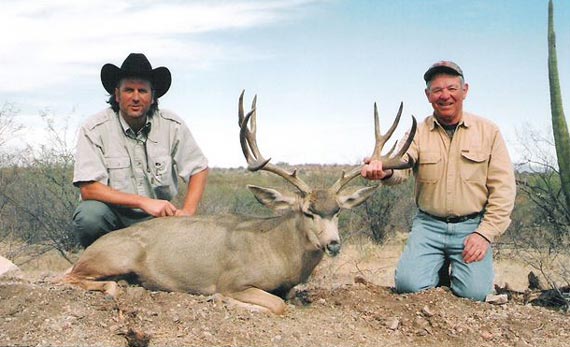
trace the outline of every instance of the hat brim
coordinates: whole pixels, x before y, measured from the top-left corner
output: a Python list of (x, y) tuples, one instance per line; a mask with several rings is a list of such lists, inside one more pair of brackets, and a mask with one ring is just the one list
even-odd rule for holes
[(151, 82), (153, 90), (155, 91), (155, 98), (159, 98), (165, 94), (170, 88), (172, 79), (170, 71), (165, 67), (158, 67), (146, 73), (139, 73), (135, 74), (127, 72), (116, 66), (108, 63), (103, 66), (101, 70), (101, 79), (104, 89), (110, 94), (114, 94), (114, 91), (118, 83), (122, 78), (129, 77), (136, 77), (148, 80)]
[(439, 73), (444, 73), (452, 75), (460, 76), (464, 76), (456, 70), (450, 67), (444, 66), (438, 66), (436, 67), (430, 68), (424, 75), (424, 81), (429, 82), (434, 76), (435, 75)]

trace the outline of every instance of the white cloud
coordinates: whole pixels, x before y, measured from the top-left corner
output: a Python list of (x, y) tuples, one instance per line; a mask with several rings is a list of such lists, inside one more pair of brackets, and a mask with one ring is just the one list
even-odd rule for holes
[(71, 79), (91, 74), (97, 70), (102, 61), (119, 61), (130, 52), (137, 50), (147, 52), (155, 57), (174, 56), (187, 60), (190, 65), (199, 68), (206, 62), (217, 61), (231, 55), (225, 53), (227, 48), (199, 41), (197, 35), (202, 33), (255, 27), (286, 20), (292, 13), (315, 0), (295, 1), (162, 1), (89, 1), (55, 0), (47, 2), (39, 1), (4, 1), (0, 14), (0, 46), (3, 50), (0, 60), (0, 75), (11, 83), (0, 84), (0, 92), (20, 92), (62, 83)]

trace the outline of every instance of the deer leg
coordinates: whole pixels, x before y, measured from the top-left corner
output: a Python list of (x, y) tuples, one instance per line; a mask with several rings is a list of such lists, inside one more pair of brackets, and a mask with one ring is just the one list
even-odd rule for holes
[(258, 313), (273, 313), (268, 308), (253, 304), (246, 303), (235, 299), (228, 296), (223, 295), (219, 293), (216, 293), (209, 298), (208, 301), (212, 301), (218, 303), (222, 303), (227, 305), (231, 307), (237, 307), (251, 312)]
[(106, 242), (102, 239), (86, 249), (80, 258), (70, 271), (68, 269), (63, 278), (63, 282), (78, 286), (87, 290), (94, 291), (100, 291), (111, 297), (115, 298), (119, 292), (119, 288), (116, 282), (109, 279), (113, 279), (117, 280), (137, 273), (138, 263), (144, 251), (144, 249), (139, 242), (132, 240), (126, 240), (122, 242)]
[(118, 296), (119, 290), (117, 283), (113, 281), (101, 281), (82, 278), (76, 276), (72, 273), (63, 276), (62, 282), (78, 286), (86, 290), (91, 291), (99, 291), (103, 292), (114, 299)]
[(267, 292), (257, 288), (252, 287), (239, 292), (224, 294), (228, 297), (232, 298), (241, 302), (259, 306), (266, 309), (275, 314), (283, 314), (286, 308), (285, 302), (280, 298)]
[(103, 258), (94, 260), (89, 258), (85, 259), (80, 259), (71, 270), (66, 271), (62, 281), (74, 285), (78, 286), (86, 290), (93, 291), (100, 291), (115, 299), (119, 292), (119, 288), (116, 282), (107, 279), (114, 278), (119, 278), (133, 272), (133, 267), (130, 261), (121, 262), (116, 259)]

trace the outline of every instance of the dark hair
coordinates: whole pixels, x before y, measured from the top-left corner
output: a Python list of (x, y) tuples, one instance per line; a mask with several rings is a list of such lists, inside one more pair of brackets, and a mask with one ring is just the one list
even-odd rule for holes
[[(154, 98), (155, 91), (152, 89), (152, 85), (151, 83), (151, 88), (153, 95), (154, 101), (151, 105), (147, 114), (150, 118), (159, 109), (158, 106), (158, 98)], [(108, 99), (107, 102), (110, 106), (114, 112), (118, 112), (120, 108), (118, 103), (115, 98), (115, 94), (110, 94)], [(117, 84), (118, 86), (121, 82), (121, 79)]]

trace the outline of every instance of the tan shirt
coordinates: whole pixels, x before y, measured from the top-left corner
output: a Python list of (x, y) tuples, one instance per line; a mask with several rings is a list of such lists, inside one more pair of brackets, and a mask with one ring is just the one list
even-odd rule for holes
[(76, 150), (73, 183), (97, 181), (120, 191), (146, 196), (157, 199), (171, 200), (178, 192), (178, 176), (187, 182), (191, 176), (207, 168), (207, 160), (196, 143), (189, 129), (180, 118), (171, 112), (164, 110), (160, 110), (150, 117), (145, 127), (137, 134), (133, 132), (119, 115), (110, 108), (109, 108), (89, 118), (80, 129)]
[[(407, 153), (413, 158), (416, 164), (412, 169), (415, 179), (415, 197), (418, 208), (430, 214), (443, 217), (467, 215), (484, 210), (483, 219), (477, 231), (492, 241), (505, 232), (511, 221), (510, 215), (514, 206), (516, 187), (513, 167), (504, 141), (497, 126), (488, 120), (465, 112), (452, 139), (437, 122), (434, 116), (429, 116), (419, 125), (414, 139)], [(383, 182), (389, 185), (400, 183), (409, 178), (410, 170), (395, 170), (393, 176)]]

